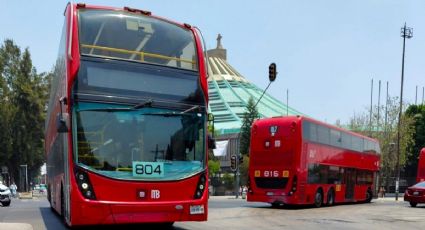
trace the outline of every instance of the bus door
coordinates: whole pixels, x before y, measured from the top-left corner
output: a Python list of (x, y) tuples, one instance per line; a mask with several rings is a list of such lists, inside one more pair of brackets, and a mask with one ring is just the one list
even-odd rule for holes
[(354, 197), (354, 192), (356, 180), (356, 170), (351, 168), (346, 168), (345, 173), (345, 180), (346, 184), (345, 197), (346, 200), (352, 200)]

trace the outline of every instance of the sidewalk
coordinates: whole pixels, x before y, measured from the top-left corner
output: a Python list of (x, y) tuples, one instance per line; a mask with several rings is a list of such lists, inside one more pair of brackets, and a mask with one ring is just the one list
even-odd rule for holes
[(22, 223), (0, 223), (0, 229), (15, 230), (33, 230), (33, 228), (30, 224)]
[[(395, 193), (386, 193), (384, 198), (380, 197), (379, 197), (376, 199), (373, 200), (382, 201), (396, 201), (395, 198)], [(398, 201), (396, 202), (404, 202), (404, 193), (399, 193), (398, 196)]]
[(18, 193), (18, 198), (21, 199), (32, 199), (33, 197), (32, 192), (20, 192), (22, 193)]

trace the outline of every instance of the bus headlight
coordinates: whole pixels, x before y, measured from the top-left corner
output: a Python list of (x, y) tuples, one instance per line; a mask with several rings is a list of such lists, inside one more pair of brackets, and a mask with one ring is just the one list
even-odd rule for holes
[(206, 185), (206, 178), (205, 174), (202, 174), (199, 179), (196, 189), (194, 197), (196, 199), (200, 199), (202, 196), (204, 192)]
[(93, 190), (93, 186), (91, 184), (87, 173), (79, 168), (76, 167), (75, 170), (75, 175), (78, 186), (79, 189), (84, 198), (92, 200), (96, 200), (96, 198), (95, 194)]

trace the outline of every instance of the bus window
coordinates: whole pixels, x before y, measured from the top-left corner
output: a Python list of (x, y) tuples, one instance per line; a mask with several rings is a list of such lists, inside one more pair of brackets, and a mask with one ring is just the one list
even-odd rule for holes
[(329, 145), (330, 143), (330, 129), (324, 126), (319, 125), (317, 128), (318, 138), (318, 142), (322, 144), (326, 144)]
[(332, 146), (341, 147), (342, 142), (341, 137), (341, 132), (336, 130), (331, 129), (330, 132), (330, 143)]

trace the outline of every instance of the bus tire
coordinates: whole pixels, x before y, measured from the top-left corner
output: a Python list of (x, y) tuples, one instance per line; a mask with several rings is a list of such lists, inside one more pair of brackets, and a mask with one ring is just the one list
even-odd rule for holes
[(370, 203), (373, 197), (373, 196), (372, 192), (369, 188), (366, 193), (366, 200), (365, 201), (366, 203)]
[(283, 203), (275, 201), (275, 202), (270, 203), (273, 209), (274, 208), (280, 208), (283, 204)]
[(332, 188), (328, 191), (327, 198), (327, 205), (330, 206), (334, 205), (335, 199), (335, 194), (333, 188)]
[(317, 189), (317, 190), (314, 197), (314, 205), (316, 208), (320, 208), (322, 206), (323, 202), (323, 192), (321, 188)]

